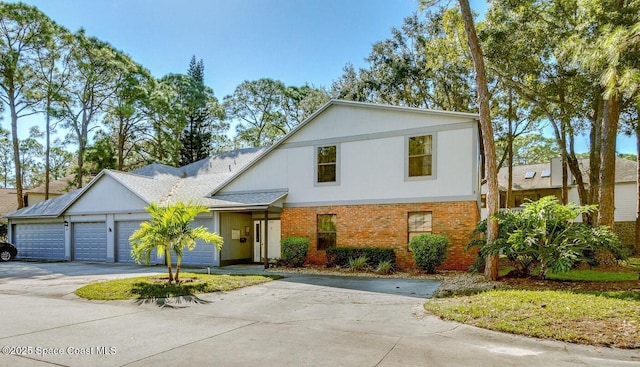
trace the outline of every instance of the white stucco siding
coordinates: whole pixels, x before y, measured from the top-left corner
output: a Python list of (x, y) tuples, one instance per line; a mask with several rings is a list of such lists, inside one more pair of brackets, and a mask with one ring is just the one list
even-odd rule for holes
[(421, 199), (428, 198), (435, 201), (447, 200), (453, 197), (468, 197), (476, 195), (474, 181), (477, 176), (475, 133), (473, 128), (431, 132), (436, 140), (434, 155), (434, 176), (424, 179), (407, 179), (407, 135), (390, 136), (373, 139), (349, 141), (345, 139), (337, 142), (338, 148), (338, 182), (327, 184), (317, 184), (315, 175), (316, 165), (315, 151), (318, 145), (311, 143), (307, 145), (286, 145), (279, 148), (257, 165), (252, 168), (226, 188), (227, 192), (278, 189), (286, 188), (289, 192), (286, 199), (287, 204), (303, 204), (354, 201), (363, 201), (367, 202)]
[(463, 116), (456, 116), (440, 114), (428, 114), (423, 111), (413, 111), (407, 110), (399, 111), (390, 109), (386, 106), (370, 106), (366, 108), (359, 106), (336, 105), (325, 111), (309, 124), (288, 139), (286, 143), (294, 143), (311, 141), (319, 139), (336, 138), (366, 134), (377, 134), (387, 132), (436, 126), (446, 124), (452, 124), (460, 122), (468, 122), (471, 118)]
[(88, 190), (84, 193), (76, 201), (66, 212), (67, 215), (82, 214), (143, 211), (147, 204), (139, 197), (107, 175), (104, 175)]
[(288, 150), (279, 149), (272, 152), (268, 156), (264, 158), (257, 164), (248, 169), (244, 174), (239, 177), (223, 191), (236, 192), (262, 190), (281, 189), (287, 187), (287, 182), (288, 162), (287, 160)]
[[(339, 203), (373, 203), (425, 201), (472, 200), (478, 195), (478, 146), (477, 125), (472, 116), (383, 107), (335, 105), (321, 113), (221, 190), (222, 193), (287, 189), (286, 205), (319, 205)], [(408, 177), (408, 147), (409, 137), (431, 135), (433, 139), (433, 175), (426, 177)], [(316, 175), (317, 166), (316, 155), (319, 146), (337, 146), (337, 181), (329, 183), (318, 183)]]

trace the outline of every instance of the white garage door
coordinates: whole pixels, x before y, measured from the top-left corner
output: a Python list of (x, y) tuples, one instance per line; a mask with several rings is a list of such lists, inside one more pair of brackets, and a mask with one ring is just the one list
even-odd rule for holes
[[(116, 257), (117, 262), (133, 263), (135, 262), (130, 253), (131, 249), (131, 245), (128, 238), (133, 234), (133, 232), (140, 228), (141, 221), (123, 221), (121, 222), (116, 222), (115, 226), (116, 230), (116, 244), (117, 248)], [(150, 264), (156, 264), (156, 250), (151, 251)]]
[[(217, 256), (217, 251), (214, 245), (210, 243), (205, 243), (202, 241), (198, 240), (195, 248), (191, 251), (189, 251), (185, 248), (183, 252), (182, 261), (182, 265), (207, 266), (217, 266), (219, 262)], [(210, 228), (211, 220), (195, 219), (191, 226), (197, 227), (202, 225), (206, 228)], [(175, 260), (172, 253), (172, 262), (175, 262)]]
[(81, 261), (106, 261), (107, 251), (107, 240), (106, 227), (104, 222), (90, 222), (86, 223), (73, 223), (73, 244), (74, 252), (73, 259)]
[(65, 260), (64, 226), (63, 223), (41, 223), (39, 224), (17, 224), (13, 226), (12, 241), (16, 246), (18, 250), (17, 258), (30, 259), (53, 260)]

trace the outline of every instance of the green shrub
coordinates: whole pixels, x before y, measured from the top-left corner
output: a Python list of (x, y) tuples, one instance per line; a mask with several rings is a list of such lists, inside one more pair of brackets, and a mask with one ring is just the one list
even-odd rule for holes
[[(612, 254), (618, 260), (625, 259), (627, 254), (616, 235), (607, 227), (591, 227), (583, 223), (574, 222), (575, 218), (582, 214), (594, 211), (596, 206), (578, 206), (572, 203), (565, 205), (560, 204), (553, 195), (525, 203), (521, 211), (512, 211), (497, 213), (494, 218), (499, 224), (498, 238), (488, 245), (484, 239), (477, 239), (471, 242), (467, 248), (479, 247), (478, 262), (490, 255), (498, 254), (507, 258), (519, 276), (529, 276), (534, 269), (539, 269), (539, 277), (544, 278), (549, 270), (554, 273), (564, 273), (570, 270), (579, 262), (597, 263), (596, 255), (605, 251)], [(474, 233), (479, 234), (486, 233), (486, 220), (479, 223)]]
[(441, 235), (429, 234), (422, 234), (411, 239), (409, 246), (413, 253), (414, 259), (418, 267), (430, 273), (434, 273), (437, 267), (443, 263), (447, 256), (447, 250), (449, 245), (449, 241), (447, 237)]
[(380, 274), (388, 274), (392, 273), (394, 269), (393, 264), (389, 261), (381, 261), (378, 265), (376, 269), (376, 272)]
[(382, 261), (390, 261), (394, 268), (396, 264), (396, 259), (395, 250), (388, 248), (383, 248), (365, 247), (361, 248), (351, 247), (334, 247), (326, 249), (327, 263), (328, 267), (349, 267), (349, 259), (353, 259), (361, 257), (365, 257), (368, 259), (367, 264), (370, 268), (374, 268)]
[(361, 256), (361, 257), (349, 259), (349, 269), (352, 271), (360, 271), (367, 270), (369, 267), (367, 263), (368, 263), (368, 258), (364, 256)]
[(282, 240), (281, 245), (281, 255), (282, 261), (288, 265), (296, 267), (300, 267), (303, 265), (307, 255), (309, 247), (309, 241), (307, 238), (297, 237), (287, 237)]

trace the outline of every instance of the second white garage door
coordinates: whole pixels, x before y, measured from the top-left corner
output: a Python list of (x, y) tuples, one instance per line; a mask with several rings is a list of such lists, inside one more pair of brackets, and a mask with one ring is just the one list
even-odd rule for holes
[(104, 222), (89, 222), (85, 223), (73, 223), (73, 259), (80, 261), (106, 261), (107, 253), (107, 240), (106, 227)]

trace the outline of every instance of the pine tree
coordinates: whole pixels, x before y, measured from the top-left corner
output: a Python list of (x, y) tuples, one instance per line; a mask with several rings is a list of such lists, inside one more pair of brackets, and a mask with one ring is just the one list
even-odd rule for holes
[(217, 100), (213, 96), (213, 92), (204, 85), (204, 67), (203, 60), (196, 61), (195, 54), (190, 61), (187, 77), (187, 87), (180, 91), (185, 94), (182, 97), (184, 111), (184, 115), (186, 119), (186, 127), (181, 136), (182, 147), (181, 152), (180, 165), (185, 165), (208, 157), (212, 151), (213, 136), (212, 129), (212, 122), (215, 118), (215, 106), (217, 106)]

